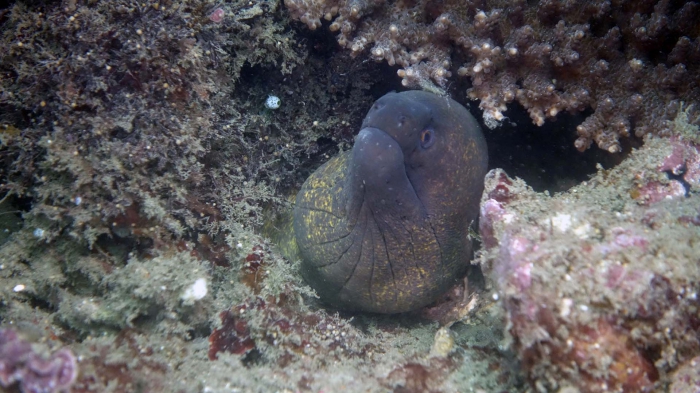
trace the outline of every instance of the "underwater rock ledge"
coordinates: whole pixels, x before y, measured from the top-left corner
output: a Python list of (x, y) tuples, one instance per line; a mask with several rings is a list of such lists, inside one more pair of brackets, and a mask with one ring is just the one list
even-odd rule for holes
[[(700, 352), (700, 324), (698, 319), (700, 282), (700, 201), (697, 172), (698, 146), (696, 139), (679, 136), (669, 139), (647, 138), (643, 147), (635, 151), (616, 168), (600, 171), (588, 181), (561, 194), (535, 193), (522, 180), (510, 178), (503, 170), (493, 170), (487, 175), (481, 210), (480, 227), (484, 248), (480, 262), (493, 280), (495, 293), (507, 316), (507, 330), (532, 388), (541, 392), (637, 392), (668, 391), (669, 386), (695, 386), (695, 392), (700, 385), (698, 377), (681, 377)], [(668, 168), (671, 161), (683, 168), (685, 179), (678, 180)], [(698, 127), (690, 127), (691, 135), (697, 136)]]

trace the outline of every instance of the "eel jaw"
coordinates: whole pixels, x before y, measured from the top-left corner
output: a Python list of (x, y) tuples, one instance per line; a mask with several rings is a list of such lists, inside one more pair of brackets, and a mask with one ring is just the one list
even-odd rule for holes
[(362, 205), (369, 204), (375, 214), (383, 216), (425, 217), (426, 213), (413, 185), (407, 175), (401, 146), (387, 133), (380, 129), (372, 127), (366, 127), (361, 130), (356, 139), (351, 154), (347, 191), (346, 214), (353, 221)]

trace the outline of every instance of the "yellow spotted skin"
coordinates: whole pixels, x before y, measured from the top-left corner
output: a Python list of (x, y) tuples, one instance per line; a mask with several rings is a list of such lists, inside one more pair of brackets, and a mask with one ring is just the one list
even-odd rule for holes
[(479, 126), (465, 108), (453, 100), (424, 92), (389, 93), (375, 102), (365, 119), (352, 149), (331, 159), (308, 178), (297, 195), (293, 216), (293, 228), (304, 278), (326, 302), (339, 308), (381, 313), (399, 313), (422, 307), (433, 301), (465, 273), (471, 254), (471, 244), (467, 236), (468, 226), (476, 217), (487, 166), (486, 146)]

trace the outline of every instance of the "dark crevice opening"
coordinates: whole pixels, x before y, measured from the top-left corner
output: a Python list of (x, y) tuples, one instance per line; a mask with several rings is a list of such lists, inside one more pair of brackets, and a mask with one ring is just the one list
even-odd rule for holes
[(472, 103), (469, 109), (482, 126), (489, 150), (489, 169), (503, 168), (509, 176), (521, 178), (536, 191), (562, 192), (588, 179), (597, 172), (598, 163), (606, 170), (618, 165), (634, 148), (641, 146), (641, 140), (633, 137), (620, 139), (622, 149), (620, 153), (611, 154), (593, 145), (586, 151), (580, 152), (573, 146), (577, 137), (575, 129), (585, 118), (591, 114), (590, 110), (575, 114), (560, 113), (554, 121), (548, 119), (543, 126), (534, 125), (526, 110), (520, 105), (510, 104), (504, 115), (507, 117), (500, 126), (492, 130), (483, 125), (482, 111), (478, 109), (476, 103)]

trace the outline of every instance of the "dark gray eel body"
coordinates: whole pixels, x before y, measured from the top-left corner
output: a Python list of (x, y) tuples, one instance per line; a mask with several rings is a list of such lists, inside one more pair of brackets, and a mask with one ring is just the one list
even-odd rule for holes
[(323, 300), (339, 308), (381, 313), (399, 313), (425, 306), (447, 290), (465, 273), (473, 250), (467, 228), (477, 216), (488, 161), (486, 145), (479, 125), (464, 107), (451, 99), (418, 90), (400, 93), (389, 93), (376, 101), (365, 118), (352, 150), (337, 155), (311, 175), (297, 195), (293, 221), (294, 234), (302, 262), (302, 274)]

